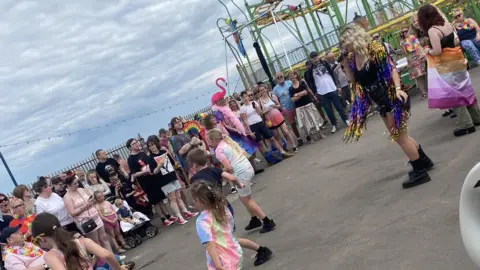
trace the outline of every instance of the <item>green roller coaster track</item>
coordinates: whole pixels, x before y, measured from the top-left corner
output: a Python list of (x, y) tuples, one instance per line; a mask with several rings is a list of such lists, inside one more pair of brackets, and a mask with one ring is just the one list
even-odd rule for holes
[[(294, 9), (286, 5), (281, 5), (283, 1), (273, 0), (263, 0), (257, 3), (251, 4), (244, 2), (246, 9), (245, 19), (252, 23), (243, 27), (239, 26), (239, 33), (247, 29), (253, 40), (258, 41), (265, 56), (268, 65), (272, 73), (289, 68), (286, 53), (278, 54), (269, 39), (262, 31), (275, 23), (270, 10), (274, 12), (276, 18), (281, 20), (303, 45), (287, 52), (289, 60), (294, 68), (301, 68), (308, 55), (309, 51), (325, 52), (337, 46), (340, 30), (348, 23), (349, 13), (349, 5), (353, 0), (329, 0), (325, 1), (307, 0)], [(429, 2), (436, 5), (447, 15), (453, 7), (462, 7), (469, 16), (479, 21), (480, 17), (479, 4), (476, 0), (456, 0), (452, 1), (442, 0), (433, 1), (411, 0), (355, 0), (355, 4), (359, 13), (358, 20), (362, 20), (368, 25), (370, 33), (379, 32), (385, 40), (395, 46), (399, 46), (398, 29), (410, 23), (411, 14), (423, 4)], [(257, 61), (251, 61), (249, 56), (245, 55), (246, 64), (242, 62), (241, 55), (237, 53), (237, 70), (246, 89), (257, 81), (266, 79)], [(333, 27), (328, 33), (323, 24), (327, 21)], [(342, 9), (338, 4), (342, 2), (346, 3)], [(301, 29), (306, 29), (308, 34), (302, 34)], [(229, 42), (233, 54), (235, 49)]]

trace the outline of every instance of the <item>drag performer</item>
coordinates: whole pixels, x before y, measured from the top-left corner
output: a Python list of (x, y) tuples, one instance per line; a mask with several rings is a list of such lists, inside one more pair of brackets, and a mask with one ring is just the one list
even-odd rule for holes
[(381, 116), (390, 133), (391, 139), (397, 143), (405, 153), (413, 169), (408, 175), (408, 180), (402, 183), (403, 188), (410, 188), (427, 182), (431, 180), (426, 170), (433, 168), (434, 164), (414, 139), (409, 136), (407, 130), (407, 120), (410, 115), (410, 106), (408, 94), (401, 87), (400, 76), (392, 60), (387, 54), (383, 45), (373, 40), (368, 33), (358, 26), (353, 24), (345, 27), (340, 36), (340, 45), (347, 55), (343, 63), (347, 74), (351, 82), (355, 97), (351, 107), (350, 118), (350, 124), (345, 132), (344, 141), (357, 141), (362, 135), (370, 107), (373, 103), (377, 104)]
[[(237, 116), (230, 108), (224, 98), (226, 94), (226, 91), (224, 87), (218, 84), (219, 81), (225, 81), (220, 77), (217, 81), (217, 85), (222, 91), (214, 94), (211, 99), (212, 104), (212, 108), (213, 114), (217, 123), (216, 128), (220, 129), (224, 135), (227, 135), (241, 147), (245, 150), (248, 155), (247, 158), (249, 158), (254, 155), (259, 145), (247, 135), (245, 127)], [(207, 126), (211, 123), (204, 123), (205, 126)]]

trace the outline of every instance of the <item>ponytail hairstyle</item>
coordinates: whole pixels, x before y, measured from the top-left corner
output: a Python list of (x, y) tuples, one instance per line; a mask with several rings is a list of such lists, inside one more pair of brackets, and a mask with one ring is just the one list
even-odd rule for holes
[(191, 190), (191, 194), (193, 199), (198, 201), (204, 208), (206, 210), (211, 212), (215, 218), (219, 223), (227, 223), (227, 214), (225, 210), (226, 200), (222, 193), (220, 189), (216, 187), (211, 183), (204, 180), (194, 182)]
[(52, 214), (44, 212), (45, 213), (38, 214), (32, 223), (31, 226), (32, 237), (36, 240), (40, 238), (49, 238), (53, 240), (58, 247), (59, 251), (63, 253), (66, 266), (67, 264), (69, 270), (79, 270), (86, 269), (90, 265), (90, 261), (88, 259), (81, 255), (79, 248), (73, 238), (73, 234), (67, 231), (62, 228), (58, 219)]

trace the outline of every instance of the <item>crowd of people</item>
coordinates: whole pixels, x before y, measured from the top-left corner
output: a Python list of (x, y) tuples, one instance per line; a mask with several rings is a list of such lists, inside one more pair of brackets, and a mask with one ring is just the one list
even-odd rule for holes
[[(156, 216), (162, 220), (162, 226), (183, 225), (196, 216), (196, 231), (201, 244), (205, 246), (208, 269), (242, 269), (244, 248), (257, 252), (253, 265), (261, 265), (270, 259), (274, 253), (270, 249), (251, 240), (235, 236), (234, 208), (226, 199), (223, 187), (227, 185), (231, 193), (237, 193), (250, 218), (244, 229), (248, 231), (259, 229), (259, 233), (270, 233), (278, 225), (255, 200), (251, 189), (253, 176), (262, 171), (256, 168), (262, 161), (260, 154), (272, 165), (293, 156), (305, 142), (314, 142), (325, 137), (324, 131), (330, 124), (332, 134), (345, 125), (344, 140), (358, 140), (362, 135), (367, 120), (373, 112), (379, 113), (392, 138), (405, 153), (413, 169), (401, 186), (409, 188), (431, 181), (427, 171), (433, 168), (434, 164), (421, 147), (407, 132), (407, 121), (410, 116), (410, 97), (400, 81), (400, 75), (393, 60), (391, 47), (380, 41), (378, 33), (370, 36), (361, 24), (349, 24), (343, 30), (340, 37), (340, 55), (329, 52), (325, 56), (313, 51), (306, 63), (306, 73), (300, 74), (294, 70), (285, 74), (279, 71), (276, 75), (276, 84), (273, 88), (263, 83), (227, 98), (225, 89), (211, 97), (212, 113), (195, 115), (195, 120), (187, 121), (179, 117), (172, 118), (168, 129), (160, 129), (158, 134), (149, 136), (145, 143), (133, 138), (126, 140), (126, 147), (130, 153), (126, 161), (114, 153), (111, 158), (103, 149), (95, 152), (98, 162), (95, 171), (68, 171), (52, 178), (40, 177), (30, 190), (25, 184), (15, 187), (10, 198), (0, 193), (0, 241), (3, 245), (2, 268), (14, 269), (130, 269), (135, 266), (122, 255), (131, 248), (124, 239), (124, 231)], [(468, 53), (475, 62), (480, 63), (478, 24), (471, 19), (465, 19), (461, 10), (453, 10), (455, 21), (452, 25), (437, 8), (426, 4), (413, 16), (411, 26), (400, 29), (401, 51), (407, 58), (410, 77), (415, 80), (423, 99), (428, 99), (429, 108), (448, 109), (458, 118), (458, 128), (453, 132), (456, 137), (475, 132), (475, 126), (480, 125), (480, 113), (462, 49)], [(337, 121), (334, 109), (342, 122)]]

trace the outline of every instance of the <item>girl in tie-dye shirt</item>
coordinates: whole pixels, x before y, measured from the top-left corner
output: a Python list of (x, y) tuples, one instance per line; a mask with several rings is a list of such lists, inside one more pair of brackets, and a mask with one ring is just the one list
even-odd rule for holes
[(198, 181), (191, 187), (191, 193), (197, 209), (202, 210), (196, 222), (196, 228), (198, 237), (202, 245), (206, 246), (207, 266), (208, 270), (227, 270), (242, 269), (243, 255), (242, 249), (233, 231), (234, 225), (234, 221), (233, 217), (226, 207), (226, 201), (220, 191), (207, 181)]

